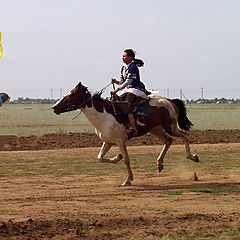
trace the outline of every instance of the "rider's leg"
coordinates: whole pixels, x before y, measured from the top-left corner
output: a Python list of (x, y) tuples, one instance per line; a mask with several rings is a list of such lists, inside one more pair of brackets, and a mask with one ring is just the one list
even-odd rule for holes
[[(131, 126), (131, 128), (135, 130), (134, 131), (133, 135), (136, 136), (137, 134), (137, 130), (135, 120), (132, 112), (130, 112), (129, 111), (128, 116)], [(130, 93), (128, 93), (126, 97), (126, 100), (124, 100), (128, 103), (129, 103), (130, 106), (132, 106), (132, 104), (136, 98), (136, 96), (134, 94)]]
[(130, 123), (133, 129), (137, 132), (135, 121), (133, 114), (134, 113), (129, 113), (128, 116)]

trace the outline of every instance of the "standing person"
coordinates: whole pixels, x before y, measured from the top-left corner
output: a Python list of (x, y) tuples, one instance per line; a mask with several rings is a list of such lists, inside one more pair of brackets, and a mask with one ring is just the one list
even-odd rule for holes
[(11, 98), (7, 95), (9, 94), (4, 93), (0, 93), (0, 108), (4, 102), (10, 99)]
[(129, 129), (132, 136), (137, 136), (137, 130), (135, 120), (132, 112), (131, 111), (132, 104), (136, 98), (137, 97), (141, 97), (147, 99), (148, 97), (146, 93), (148, 93), (146, 89), (145, 90), (145, 85), (141, 82), (140, 77), (140, 75), (138, 67), (142, 67), (145, 63), (140, 59), (136, 59), (135, 56), (135, 51), (131, 49), (126, 49), (123, 54), (122, 59), (125, 64), (121, 69), (121, 74), (120, 79), (119, 81), (113, 78), (110, 83), (115, 83), (120, 86), (116, 89), (111, 91), (111, 94), (115, 94), (120, 91), (119, 96), (121, 97), (125, 96), (125, 100), (129, 105), (129, 111), (127, 112), (129, 120), (131, 125), (130, 129)]

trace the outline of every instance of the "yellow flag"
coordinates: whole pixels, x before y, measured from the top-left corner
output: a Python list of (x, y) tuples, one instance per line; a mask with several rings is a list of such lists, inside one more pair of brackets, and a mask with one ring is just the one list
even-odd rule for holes
[(1, 44), (1, 31), (0, 34), (0, 59), (3, 53), (3, 50)]

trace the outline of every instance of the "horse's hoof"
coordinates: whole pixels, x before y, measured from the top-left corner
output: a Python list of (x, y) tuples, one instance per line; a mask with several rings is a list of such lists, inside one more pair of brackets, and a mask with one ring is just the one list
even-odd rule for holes
[(131, 186), (131, 182), (126, 180), (126, 181), (121, 184), (121, 186)]
[(118, 159), (122, 160), (123, 159), (123, 155), (121, 154), (119, 154), (117, 155)]
[(194, 162), (199, 163), (199, 157), (197, 155), (193, 155), (194, 157)]
[(163, 169), (165, 167), (162, 165), (158, 167), (159, 174)]
[(112, 159), (112, 163), (117, 163), (123, 159), (123, 158), (122, 154), (119, 154), (117, 155)]

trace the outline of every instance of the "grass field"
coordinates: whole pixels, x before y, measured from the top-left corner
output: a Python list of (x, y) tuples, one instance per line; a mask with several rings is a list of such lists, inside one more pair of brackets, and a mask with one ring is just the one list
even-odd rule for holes
[[(79, 156), (77, 153), (65, 156), (59, 155), (59, 156), (48, 154), (42, 156), (33, 154), (28, 156), (20, 153), (13, 156), (2, 152), (1, 154), (0, 177), (38, 176), (47, 175), (57, 177), (75, 175), (82, 175), (87, 177), (98, 176), (104, 176), (111, 175), (115, 172), (125, 174), (126, 170), (125, 164), (121, 161), (118, 165), (105, 164), (98, 162), (96, 156), (96, 152)], [(201, 164), (197, 164), (185, 158), (185, 152), (170, 152), (166, 155), (164, 167), (164, 173), (171, 174), (178, 174), (182, 172), (189, 172), (198, 171), (208, 173), (213, 173), (236, 170), (240, 170), (239, 159), (239, 150), (224, 150), (220, 152), (215, 151), (213, 152), (204, 150), (206, 151), (198, 151), (198, 155), (201, 156)], [(149, 150), (144, 153), (136, 153), (130, 154), (132, 168), (135, 175), (141, 176), (142, 174), (150, 176), (154, 176), (156, 173), (156, 160), (160, 150), (159, 148), (150, 148), (153, 150)]]
[[(0, 117), (1, 121), (0, 126), (0, 135), (16, 135), (20, 136), (33, 135), (37, 135), (49, 133), (85, 132), (94, 132), (94, 128), (82, 114), (74, 120), (73, 118), (78, 115), (79, 111), (76, 111), (62, 114), (58, 116), (54, 114), (51, 108), (51, 105), (31, 104), (27, 105), (13, 104), (5, 104), (0, 110)], [(200, 105), (196, 104), (194, 105), (187, 105), (188, 117), (194, 124), (193, 129), (198, 129), (202, 130), (209, 129), (239, 129), (240, 109), (240, 104), (216, 104)]]
[(16, 135), (20, 136), (33, 135), (37, 135), (49, 133), (56, 133), (79, 132), (94, 132), (94, 128), (90, 124), (83, 114), (82, 114), (74, 120), (72, 119), (78, 115), (79, 111), (71, 112), (59, 115), (54, 114), (52, 108), (51, 110), (51, 105), (43, 104), (29, 104), (24, 105), (18, 104), (9, 104), (4, 106), (1, 110), (0, 116), (1, 120), (0, 127), (0, 135)]

